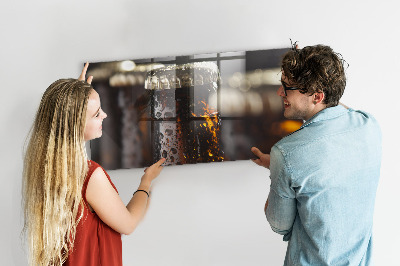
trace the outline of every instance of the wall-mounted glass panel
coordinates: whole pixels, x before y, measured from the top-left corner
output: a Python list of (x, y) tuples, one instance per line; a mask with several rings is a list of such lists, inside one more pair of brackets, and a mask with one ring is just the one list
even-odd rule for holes
[(95, 76), (92, 84), (100, 96), (103, 110), (109, 115), (103, 122), (103, 136), (99, 139), (91, 141), (91, 158), (107, 169), (146, 167), (165, 156), (167, 165), (244, 160), (253, 158), (250, 148), (255, 145), (265, 152), (269, 152), (273, 144), (286, 135), (298, 129), (302, 125), (300, 121), (286, 120), (283, 116), (282, 99), (275, 93), (280, 85), (280, 59), (287, 49), (273, 49), (269, 50), (215, 53), (185, 56), (173, 56), (160, 58), (132, 59), (121, 61), (91, 63), (87, 74)]

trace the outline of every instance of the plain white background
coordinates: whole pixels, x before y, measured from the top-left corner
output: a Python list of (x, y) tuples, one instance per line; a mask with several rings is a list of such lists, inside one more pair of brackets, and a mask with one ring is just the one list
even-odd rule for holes
[[(77, 77), (84, 62), (180, 55), (289, 47), (291, 39), (299, 42), (300, 47), (319, 43), (329, 45), (342, 54), (350, 65), (348, 69), (348, 83), (342, 102), (354, 108), (370, 112), (379, 120), (383, 133), (383, 157), (380, 182), (377, 195), (374, 222), (375, 265), (400, 265), (396, 260), (399, 248), (399, 193), (398, 152), (400, 148), (398, 136), (399, 90), (399, 28), (398, 4), (394, 1), (265, 1), (257, 0), (237, 1), (219, 0), (187, 1), (181, 0), (167, 1), (56, 1), (52, 0), (26, 1), (0, 1), (0, 107), (1, 220), (0, 265), (26, 265), (26, 255), (21, 243), (20, 232), (22, 227), (21, 194), (22, 148), (41, 96), (50, 83), (59, 78)], [(282, 265), (286, 247), (280, 236), (273, 233), (264, 217), (263, 209), (269, 188), (268, 171), (246, 161), (166, 167), (154, 185), (152, 200), (147, 217), (132, 235), (123, 237), (124, 265)], [(109, 173), (120, 192), (121, 196), (126, 203), (136, 188), (144, 169), (113, 171)]]

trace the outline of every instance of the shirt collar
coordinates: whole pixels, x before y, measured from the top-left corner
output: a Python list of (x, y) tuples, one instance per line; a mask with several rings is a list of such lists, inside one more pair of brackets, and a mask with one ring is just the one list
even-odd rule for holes
[(337, 106), (326, 108), (322, 110), (306, 121), (303, 124), (300, 129), (305, 127), (311, 124), (312, 123), (318, 122), (335, 118), (343, 115), (349, 111), (349, 110), (342, 106), (343, 105), (339, 105)]

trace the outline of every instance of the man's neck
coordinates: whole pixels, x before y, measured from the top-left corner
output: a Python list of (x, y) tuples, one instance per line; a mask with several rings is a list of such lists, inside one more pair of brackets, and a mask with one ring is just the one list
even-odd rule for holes
[(310, 113), (305, 120), (306, 121), (307, 121), (321, 111), (327, 108), (328, 107), (324, 104), (317, 104)]

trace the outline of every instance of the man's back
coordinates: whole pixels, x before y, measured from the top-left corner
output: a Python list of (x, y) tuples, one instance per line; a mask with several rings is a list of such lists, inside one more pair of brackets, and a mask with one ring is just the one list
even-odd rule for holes
[(381, 139), (379, 127), (374, 118), (367, 114), (338, 106), (323, 110), (306, 122), (300, 130), (278, 142), (271, 151), (271, 191), (270, 195), (272, 206), (268, 207), (267, 216), (277, 217), (276, 213), (281, 210), (273, 208), (281, 205), (275, 203), (283, 199), (294, 206), (288, 220), (293, 222), (292, 228), (283, 225), (285, 230), (280, 230), (279, 222), (268, 219), (274, 229), (285, 235), (285, 240), (289, 240), (288, 250), (285, 261), (285, 265), (370, 265), (373, 211), (379, 175), (381, 156)]

